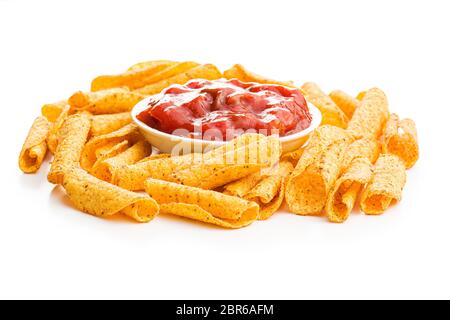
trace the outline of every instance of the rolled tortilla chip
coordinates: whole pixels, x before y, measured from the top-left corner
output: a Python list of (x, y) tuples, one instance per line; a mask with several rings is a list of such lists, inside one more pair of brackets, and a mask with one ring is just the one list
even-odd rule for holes
[[(139, 190), (143, 190), (144, 186), (144, 181), (148, 178), (167, 180), (175, 171), (179, 171), (187, 168), (190, 166), (205, 163), (215, 164), (220, 163), (233, 164), (242, 161), (239, 163), (250, 163), (249, 159), (246, 155), (254, 155), (258, 153), (241, 152), (250, 146), (254, 147), (261, 140), (267, 138), (263, 135), (257, 134), (245, 134), (218, 148), (202, 154), (198, 153), (187, 154), (182, 156), (173, 156), (169, 158), (153, 159), (146, 161), (141, 161), (133, 165), (123, 167), (117, 170), (113, 183), (123, 188), (134, 191)], [(276, 158), (276, 151), (274, 151), (274, 155), (266, 158)], [(264, 150), (261, 146), (260, 150)]]
[(328, 196), (326, 207), (326, 214), (330, 222), (343, 223), (349, 216), (356, 202), (359, 193), (362, 187), (372, 179), (372, 165), (368, 158), (356, 158), (351, 163), (349, 167), (343, 175), (339, 178)]
[(339, 108), (344, 112), (348, 119), (351, 119), (356, 108), (360, 105), (360, 101), (357, 99), (340, 90), (334, 90), (336, 91), (332, 91), (329, 95), (330, 97)]
[(167, 180), (181, 184), (205, 189), (214, 189), (241, 178), (261, 170), (262, 164), (257, 163), (241, 164), (216, 164), (203, 164), (195, 165), (183, 170), (177, 171), (170, 175)]
[(258, 170), (252, 174), (250, 174), (238, 180), (232, 182), (224, 186), (223, 193), (228, 195), (237, 196), (243, 198), (250, 190), (256, 186), (261, 179), (265, 176), (262, 170)]
[(378, 139), (389, 115), (387, 98), (383, 91), (377, 88), (374, 88), (367, 91), (360, 105), (355, 111), (353, 116), (348, 125), (348, 131), (358, 138), (363, 137)]
[(374, 139), (368, 138), (362, 138), (354, 141), (350, 144), (345, 153), (342, 167), (344, 171), (351, 163), (355, 158), (367, 158), (372, 164), (377, 160), (381, 150), (381, 147), (379, 141)]
[(235, 78), (243, 82), (255, 82), (265, 84), (276, 84), (289, 87), (295, 87), (292, 81), (278, 81), (268, 78), (262, 76), (254, 73), (246, 69), (240, 64), (235, 64), (234, 66), (224, 72), (223, 74), (226, 79), (231, 79)]
[(138, 89), (133, 92), (145, 95), (151, 95), (156, 94), (160, 92), (165, 88), (173, 84), (184, 84), (190, 80), (194, 79), (199, 78), (210, 80), (215, 80), (221, 78), (222, 76), (221, 72), (217, 68), (217, 67), (211, 64), (205, 64), (193, 68), (183, 73), (178, 74), (171, 77), (146, 86)]
[(377, 161), (374, 168), (374, 172), (371, 180), (363, 191), (360, 204), (362, 211), (369, 215), (378, 215), (383, 213), (388, 208), (391, 203), (400, 201), (403, 188), (406, 182), (406, 169), (402, 161), (396, 155), (383, 154)]
[(249, 225), (258, 218), (259, 207), (256, 203), (235, 197), (222, 194), (223, 193), (192, 187), (184, 186), (179, 184), (153, 179), (148, 179), (145, 183), (145, 191), (154, 199), (159, 203), (161, 213), (172, 214), (220, 226), (226, 228), (240, 228)]
[(110, 158), (114, 157), (122, 153), (128, 149), (130, 145), (129, 141), (128, 140), (124, 140), (117, 143), (112, 142), (96, 150), (96, 160), (91, 169), (90, 168), (90, 173), (92, 173), (94, 169), (95, 166)]
[(54, 103), (46, 104), (41, 108), (41, 114), (45, 117), (46, 117), (48, 121), (53, 122), (55, 122), (66, 107), (68, 105), (68, 101), (66, 100), (62, 100)]
[(80, 168), (74, 167), (65, 173), (63, 181), (63, 186), (66, 191), (68, 197), (75, 207), (84, 212), (101, 217), (108, 217), (119, 213), (123, 213), (139, 222), (146, 222), (150, 221), (158, 214), (159, 208), (155, 200), (146, 195), (131, 192), (96, 178)]
[(124, 88), (114, 88), (93, 92), (86, 92), (78, 91), (71, 96), (68, 101), (72, 111), (87, 111), (95, 115), (102, 114), (107, 114), (127, 112), (131, 110), (135, 105), (145, 97), (145, 95), (135, 92), (130, 91)]
[(334, 102), (329, 96), (324, 93), (316, 83), (310, 82), (306, 82), (301, 88), (307, 100), (313, 104), (321, 111), (322, 115), (322, 125), (330, 124), (331, 125), (343, 128), (347, 127), (348, 118), (344, 113)]
[(32, 173), (37, 172), (40, 167), (47, 152), (47, 148), (46, 139), (49, 133), (50, 129), (50, 123), (45, 117), (41, 116), (35, 119), (30, 129), (26, 138), (19, 156), (19, 168), (25, 173)]
[(59, 131), (65, 120), (69, 115), (70, 111), (70, 106), (66, 105), (59, 115), (58, 117), (51, 127), (47, 140), (47, 145), (49, 150), (54, 154), (56, 151), (57, 146), (59, 142), (60, 134), (59, 136)]
[(327, 196), (341, 172), (345, 153), (348, 146), (352, 141), (351, 137), (346, 130), (333, 126), (326, 125), (318, 128), (313, 134), (305, 150), (296, 167), (288, 180), (286, 191), (286, 200), (290, 210), (296, 214), (305, 215), (316, 215), (321, 214), (326, 202)]
[(281, 155), (281, 161), (289, 161), (295, 167), (303, 153), (304, 152), (304, 148), (302, 147), (298, 149)]
[(409, 119), (400, 120), (397, 114), (391, 114), (387, 122), (381, 139), (383, 152), (395, 155), (403, 161), (407, 169), (412, 168), (419, 158), (419, 151), (416, 126), (413, 120)]
[(267, 137), (263, 136), (260, 140), (238, 148), (234, 150), (229, 150), (224, 153), (223, 157), (218, 155), (206, 160), (199, 164), (195, 164), (185, 169), (176, 171), (169, 176), (167, 180), (190, 186), (199, 187), (205, 189), (213, 189), (244, 177), (259, 171), (263, 168), (269, 168), (275, 163), (279, 161), (281, 146), (279, 139), (273, 136)]
[(90, 129), (90, 116), (84, 112), (79, 114), (71, 115), (65, 120), (59, 132), (59, 141), (47, 178), (49, 182), (56, 184), (62, 184), (63, 182), (64, 174), (73, 168), (78, 166), (80, 161), (81, 153), (86, 142)]
[(127, 145), (129, 144), (133, 144), (139, 140), (143, 139), (139, 131), (138, 127), (133, 122), (115, 131), (105, 135), (97, 136), (91, 139), (86, 145), (83, 150), (80, 161), (81, 167), (89, 172), (99, 158), (102, 150), (106, 150), (110, 149), (114, 146), (124, 141), (127, 141)]
[(265, 220), (272, 216), (274, 212), (278, 210), (283, 202), (285, 190), (285, 185), (286, 179), (293, 170), (294, 168), (290, 161), (281, 161), (278, 165), (273, 168), (271, 172), (261, 179), (254, 188), (251, 189), (244, 197), (248, 200), (256, 202), (260, 207), (259, 220)]
[(150, 67), (164, 63), (168, 63), (172, 65), (173, 64), (177, 63), (176, 61), (166, 60), (150, 60), (152, 61), (147, 61), (141, 62), (134, 64), (127, 69), (127, 71), (135, 71), (143, 69), (146, 69)]
[(92, 174), (98, 178), (105, 181), (110, 182), (114, 180), (116, 170), (121, 167), (127, 165), (133, 164), (148, 156), (151, 152), (151, 145), (147, 142), (145, 140), (141, 140), (129, 148), (125, 151), (107, 159), (98, 162), (93, 166), (92, 170)]
[(91, 91), (96, 91), (120, 87), (126, 87), (133, 90), (155, 82), (159, 80), (152, 81), (153, 77), (161, 72), (171, 68), (174, 64), (175, 65), (179, 63), (175, 63), (166, 61), (162, 61), (158, 63), (155, 62), (151, 65), (116, 75), (105, 75), (97, 77), (92, 81), (91, 86)]
[(109, 114), (100, 115), (96, 115), (92, 116), (91, 123), (91, 136), (97, 136), (107, 134), (117, 130), (130, 123), (131, 123), (131, 116), (129, 112), (125, 112), (121, 113)]

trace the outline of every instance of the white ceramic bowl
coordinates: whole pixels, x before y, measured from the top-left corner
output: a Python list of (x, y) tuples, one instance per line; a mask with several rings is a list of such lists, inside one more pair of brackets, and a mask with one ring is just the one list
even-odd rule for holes
[[(138, 126), (141, 132), (148, 142), (163, 153), (171, 153), (176, 146), (177, 150), (177, 155), (179, 150), (184, 150), (188, 152), (208, 150), (218, 147), (226, 143), (223, 141), (211, 141), (191, 138), (174, 135), (159, 131), (151, 127), (137, 119), (137, 115), (142, 111), (148, 108), (149, 97), (144, 99), (135, 105), (131, 112), (132, 119)], [(295, 150), (301, 147), (306, 141), (308, 135), (320, 125), (322, 118), (321, 113), (316, 106), (309, 102), (307, 102), (312, 118), (311, 126), (304, 130), (287, 136), (279, 137), (282, 144), (283, 152), (287, 152)]]

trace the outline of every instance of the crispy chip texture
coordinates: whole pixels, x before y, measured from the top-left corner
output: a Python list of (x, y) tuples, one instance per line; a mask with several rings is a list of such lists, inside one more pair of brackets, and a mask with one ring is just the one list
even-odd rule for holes
[(110, 133), (92, 138), (86, 145), (83, 150), (80, 161), (81, 167), (89, 172), (99, 158), (103, 158), (104, 161), (105, 152), (113, 156), (118, 153), (111, 154), (111, 149), (120, 144), (118, 148), (120, 148), (119, 152), (127, 148), (129, 144), (132, 144), (143, 139), (138, 128), (134, 123), (131, 123)]
[(293, 151), (282, 154), (281, 159), (283, 161), (289, 161), (295, 167), (298, 162), (304, 151), (304, 147), (302, 147), (298, 149)]
[(62, 100), (54, 103), (46, 104), (41, 108), (41, 114), (45, 117), (46, 117), (48, 121), (53, 122), (55, 122), (66, 107), (68, 105), (68, 101), (66, 100)]
[(383, 91), (377, 88), (372, 88), (365, 94), (360, 106), (356, 109), (352, 118), (350, 121), (347, 129), (356, 137), (365, 137), (377, 139), (380, 135), (389, 114), (387, 98)]
[(78, 166), (83, 148), (86, 142), (90, 128), (90, 116), (84, 112), (79, 114), (71, 115), (65, 120), (59, 132), (59, 143), (56, 149), (49, 173), (47, 177), (48, 181), (55, 184), (62, 184), (63, 180), (64, 174), (74, 167)]
[(148, 179), (145, 183), (145, 189), (148, 194), (159, 203), (161, 212), (180, 216), (220, 226), (226, 228), (240, 228), (249, 225), (258, 218), (259, 207), (256, 203), (235, 197), (222, 194), (222, 193), (178, 184), (154, 179)]
[(316, 83), (310, 82), (306, 82), (301, 88), (307, 100), (313, 104), (321, 111), (322, 115), (322, 124), (324, 125), (328, 124), (346, 129), (348, 120), (346, 115), (344, 113), (334, 102), (329, 96), (324, 93)]
[(381, 140), (383, 152), (393, 154), (400, 158), (404, 162), (407, 169), (412, 168), (419, 158), (419, 151), (416, 126), (413, 120), (409, 119), (400, 120), (397, 114), (391, 114), (383, 132)]
[(377, 161), (374, 168), (374, 173), (372, 179), (362, 193), (360, 206), (363, 212), (370, 215), (375, 215), (382, 214), (389, 206), (393, 202), (400, 201), (403, 188), (406, 182), (406, 169), (402, 161), (396, 155), (383, 154)]
[(118, 168), (135, 163), (150, 155), (151, 151), (151, 147), (149, 143), (144, 140), (141, 140), (133, 145), (123, 152), (111, 157), (101, 160), (97, 160), (92, 169), (92, 174), (98, 178), (105, 181), (110, 182), (114, 180), (115, 173)]
[(134, 89), (142, 87), (153, 82), (151, 80), (153, 76), (175, 64), (174, 62), (166, 61), (154, 61), (154, 62), (145, 66), (143, 65), (139, 68), (133, 69), (121, 74), (115, 75), (107, 75), (99, 76), (94, 79), (91, 84), (91, 91), (96, 91), (120, 87), (127, 87), (130, 89)]
[(378, 140), (370, 138), (362, 138), (354, 141), (350, 144), (345, 153), (342, 167), (344, 171), (351, 163), (355, 158), (367, 158), (372, 164), (377, 160), (381, 150), (380, 144)]
[(368, 158), (355, 158), (346, 171), (337, 181), (330, 193), (327, 200), (326, 209), (326, 214), (330, 222), (343, 223), (349, 216), (356, 202), (357, 198), (362, 186), (363, 186), (371, 180), (372, 176), (372, 165)]
[(130, 111), (135, 105), (145, 97), (145, 95), (135, 92), (130, 91), (124, 88), (113, 88), (94, 92), (86, 92), (78, 91), (71, 96), (68, 101), (72, 111), (87, 111), (93, 114), (106, 114), (126, 112)]
[(286, 179), (293, 170), (294, 168), (290, 161), (281, 161), (278, 165), (271, 169), (271, 171), (256, 184), (249, 192), (245, 194), (244, 198), (248, 200), (256, 202), (260, 207), (259, 220), (265, 220), (272, 216), (274, 212), (280, 208), (284, 198)]
[(178, 84), (182, 85), (192, 79), (201, 78), (209, 80), (215, 80), (221, 78), (222, 76), (221, 72), (217, 68), (217, 67), (211, 64), (205, 64), (192, 68), (185, 72), (177, 74), (173, 76), (151, 84), (136, 90), (134, 92), (145, 95), (152, 95), (160, 92), (167, 87), (173, 84)]
[(340, 90), (334, 90), (336, 91), (332, 91), (329, 95), (330, 97), (339, 108), (344, 112), (348, 119), (351, 119), (355, 110), (360, 105), (360, 101), (359, 100), (344, 92)]
[(75, 207), (84, 212), (101, 217), (106, 217), (114, 215), (118, 213), (122, 213), (134, 219), (139, 222), (147, 222), (151, 220), (158, 214), (159, 208), (157, 202), (146, 195), (137, 194), (120, 188), (116, 186), (96, 178), (80, 168), (74, 167), (64, 174), (63, 182), (63, 186), (66, 191), (67, 195)]
[(172, 65), (178, 62), (175, 61), (167, 60), (150, 60), (152, 61), (147, 61), (141, 62), (134, 64), (127, 69), (127, 71), (136, 71), (142, 69), (146, 69), (150, 67), (164, 63), (167, 63), (171, 65)]
[(259, 170), (242, 178), (238, 180), (232, 182), (224, 186), (224, 190), (223, 193), (228, 195), (237, 196), (243, 198), (250, 190), (256, 186), (261, 179), (265, 176), (262, 171), (263, 170)]
[(131, 121), (131, 116), (129, 112), (125, 112), (121, 113), (109, 114), (100, 115), (96, 115), (92, 116), (91, 123), (91, 136), (97, 136), (107, 134), (117, 130), (132, 122)]
[(318, 128), (313, 134), (295, 169), (288, 180), (286, 191), (286, 197), (287, 203), (291, 211), (297, 214), (304, 215), (316, 215), (321, 214), (326, 202), (327, 196), (341, 172), (346, 149), (352, 141), (351, 137), (346, 130), (334, 126), (326, 125)]
[(45, 117), (41, 116), (36, 118), (33, 123), (26, 138), (19, 156), (19, 168), (25, 173), (33, 173), (37, 171), (40, 167), (47, 152), (47, 148), (46, 139), (49, 133), (50, 129), (50, 123)]
[(70, 111), (70, 106), (66, 105), (57, 118), (51, 127), (47, 140), (47, 145), (49, 150), (54, 154), (56, 152), (57, 144), (58, 146), (60, 136), (59, 131), (65, 120), (69, 115)]
[[(258, 134), (245, 134), (218, 148), (203, 154), (189, 154), (181, 156), (174, 156), (169, 158), (155, 159), (144, 161), (118, 169), (116, 173), (114, 183), (126, 189), (135, 191), (143, 189), (144, 180), (150, 178), (173, 181), (175, 172), (179, 172), (186, 169), (183, 173), (183, 178), (192, 177), (192, 182), (201, 168), (199, 166), (203, 165), (206, 170), (212, 170), (220, 168), (225, 170), (220, 172), (222, 180), (218, 180), (222, 185), (233, 180), (237, 176), (232, 176), (228, 177), (229, 169), (223, 169), (225, 168), (237, 165), (255, 164), (269, 167), (278, 161), (281, 148), (279, 139), (274, 137), (268, 137)], [(214, 177), (205, 177), (203, 184), (215, 184)], [(236, 172), (242, 172), (241, 168)], [(248, 172), (246, 167), (244, 172)]]
[(223, 74), (226, 79), (231, 79), (235, 78), (243, 82), (254, 82), (266, 84), (276, 84), (291, 87), (295, 87), (292, 81), (279, 81), (261, 76), (250, 71), (246, 69), (240, 64), (235, 64), (234, 66), (224, 72)]

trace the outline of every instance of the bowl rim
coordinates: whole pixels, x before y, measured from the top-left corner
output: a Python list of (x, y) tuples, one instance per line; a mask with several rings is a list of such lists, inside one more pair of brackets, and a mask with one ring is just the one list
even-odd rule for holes
[[(131, 117), (133, 122), (141, 129), (147, 131), (164, 138), (173, 141), (178, 141), (186, 143), (202, 143), (219, 147), (227, 143), (229, 141), (223, 141), (205, 140), (196, 138), (192, 138), (180, 136), (163, 132), (151, 127), (145, 123), (137, 119), (137, 114), (144, 110), (148, 107), (148, 102), (151, 98), (151, 96), (145, 98), (140, 101), (132, 108), (131, 113)], [(305, 136), (309, 134), (316, 129), (320, 124), (322, 120), (322, 115), (320, 111), (314, 104), (307, 100), (306, 100), (309, 111), (312, 117), (312, 120), (309, 127), (301, 131), (288, 135), (280, 137), (279, 138), (281, 142), (290, 142), (296, 140)]]

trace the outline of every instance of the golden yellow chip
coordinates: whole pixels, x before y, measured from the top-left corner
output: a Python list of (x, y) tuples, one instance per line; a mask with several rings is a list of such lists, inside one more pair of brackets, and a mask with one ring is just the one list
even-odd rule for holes
[(361, 102), (361, 105), (355, 111), (353, 116), (348, 125), (348, 131), (352, 133), (356, 137), (365, 137), (377, 139), (380, 135), (389, 114), (387, 98), (383, 91), (377, 88), (372, 88), (365, 94), (364, 98)]
[(68, 105), (68, 101), (66, 100), (62, 100), (54, 103), (46, 104), (41, 108), (41, 114), (45, 117), (46, 117), (48, 121), (53, 122), (55, 122), (66, 107)]
[(232, 182), (224, 186), (223, 193), (228, 195), (237, 196), (243, 198), (252, 188), (256, 186), (261, 179), (265, 176), (262, 172), (262, 170), (258, 170), (252, 174), (250, 174), (238, 180)]
[(251, 189), (244, 197), (245, 199), (256, 202), (260, 207), (259, 220), (265, 220), (272, 216), (274, 212), (280, 208), (284, 198), (286, 179), (293, 170), (294, 168), (290, 161), (282, 161), (276, 166)]
[(328, 196), (326, 207), (326, 214), (330, 222), (343, 223), (349, 216), (356, 202), (359, 193), (362, 187), (372, 179), (372, 165), (368, 158), (356, 158), (351, 163), (345, 173), (339, 178)]
[(226, 228), (240, 228), (249, 225), (258, 218), (259, 207), (256, 203), (235, 197), (222, 194), (222, 193), (178, 184), (154, 179), (148, 179), (145, 183), (145, 190), (160, 206), (161, 213), (172, 214), (204, 222), (214, 224)]
[(292, 81), (278, 81), (268, 78), (262, 76), (254, 73), (246, 69), (240, 64), (235, 64), (234, 66), (224, 72), (223, 74), (226, 79), (231, 79), (235, 78), (243, 82), (253, 82), (265, 84), (276, 84), (291, 87), (295, 87)]
[(360, 101), (357, 99), (340, 90), (334, 90), (336, 91), (332, 91), (329, 95), (330, 97), (339, 108), (344, 112), (348, 119), (351, 119), (356, 108), (360, 105)]
[(138, 128), (133, 122), (119, 129), (104, 135), (94, 137), (87, 143), (83, 150), (80, 162), (82, 168), (89, 172), (92, 168), (100, 156), (100, 152), (103, 150), (109, 150), (114, 146), (124, 141), (127, 141), (127, 144), (132, 144), (138, 141), (143, 139)]
[(221, 72), (217, 68), (217, 67), (211, 64), (205, 64), (193, 68), (183, 73), (178, 74), (171, 77), (135, 90), (134, 92), (145, 95), (151, 95), (159, 93), (164, 89), (169, 86), (173, 84), (178, 84), (182, 85), (189, 81), (193, 79), (200, 78), (210, 80), (215, 80), (221, 78), (222, 76)]
[(129, 148), (130, 144), (128, 140), (124, 140), (117, 143), (113, 142), (107, 144), (102, 147), (98, 148), (95, 153), (96, 155), (96, 160), (91, 169), (90, 168), (90, 173), (92, 173), (95, 167), (104, 161), (108, 159), (116, 156), (124, 152)]
[(389, 206), (392, 202), (400, 201), (403, 188), (406, 182), (406, 169), (402, 161), (396, 155), (383, 154), (377, 161), (374, 168), (374, 173), (372, 179), (363, 191), (360, 204), (362, 211), (369, 215), (378, 215), (383, 213)]
[(419, 151), (416, 126), (413, 120), (409, 119), (400, 120), (397, 114), (391, 114), (387, 122), (381, 138), (383, 152), (393, 154), (399, 157), (404, 162), (407, 169), (412, 168), (419, 158)]
[(329, 96), (324, 93), (316, 83), (310, 82), (306, 82), (301, 88), (307, 100), (317, 107), (322, 113), (322, 126), (327, 124), (343, 128), (347, 127), (348, 118), (344, 113), (334, 102)]
[(380, 151), (381, 147), (379, 141), (374, 139), (368, 138), (361, 138), (353, 141), (347, 149), (345, 153), (342, 167), (344, 171), (351, 163), (355, 158), (367, 158), (372, 164), (377, 160), (381, 150)]
[(81, 153), (86, 142), (90, 129), (90, 116), (84, 112), (79, 114), (71, 115), (65, 120), (59, 132), (59, 142), (47, 178), (49, 182), (56, 184), (62, 184), (65, 173), (73, 168), (78, 166), (80, 161)]
[(151, 145), (144, 140), (141, 140), (129, 148), (125, 151), (107, 159), (101, 161), (97, 160), (96, 164), (92, 167), (92, 174), (98, 178), (105, 181), (110, 182), (114, 180), (116, 170), (121, 167), (127, 165), (133, 164), (148, 156), (151, 152)]
[[(161, 61), (161, 62), (136, 69), (117, 75), (108, 75), (100, 76), (94, 79), (91, 84), (91, 90), (96, 91), (120, 87), (126, 87), (132, 90), (139, 88), (188, 70), (198, 64), (190, 63), (190, 66), (185, 63), (177, 63), (165, 61)], [(180, 64), (178, 70), (171, 68)]]
[(91, 136), (95, 136), (107, 134), (117, 130), (130, 123), (131, 123), (131, 116), (129, 112), (125, 112), (121, 113), (109, 114), (100, 115), (96, 115), (92, 116), (91, 123)]
[[(221, 178), (220, 183), (226, 183), (232, 181), (236, 176), (231, 175), (230, 169), (225, 169), (237, 165), (255, 164), (269, 167), (278, 161), (280, 154), (281, 146), (278, 138), (255, 134), (245, 134), (233, 140), (219, 148), (215, 149), (204, 154), (191, 154), (147, 161), (138, 163), (118, 169), (113, 183), (128, 190), (142, 190), (145, 179), (150, 178), (173, 181), (175, 172), (187, 169), (183, 174), (183, 178), (191, 177), (193, 182), (196, 174), (201, 171), (201, 165), (204, 168), (209, 167), (211, 171), (215, 168), (223, 169), (220, 173)], [(213, 177), (205, 177), (204, 185), (214, 184)], [(249, 172), (241, 168), (235, 172)], [(239, 173), (238, 177), (243, 177)]]
[(150, 60), (152, 61), (147, 61), (141, 62), (134, 64), (127, 69), (127, 71), (135, 71), (149, 68), (153, 66), (158, 65), (165, 63), (167, 63), (171, 65), (177, 63), (176, 61), (166, 60)]
[(298, 161), (303, 153), (304, 149), (303, 147), (302, 147), (298, 149), (287, 153), (282, 154), (281, 159), (281, 161), (289, 161), (295, 167), (298, 162)]
[(66, 191), (67, 195), (75, 207), (84, 212), (101, 217), (108, 217), (119, 213), (123, 213), (139, 222), (147, 222), (151, 220), (158, 214), (159, 208), (155, 200), (148, 196), (128, 191), (101, 180), (89, 174), (80, 168), (74, 167), (64, 174), (63, 186)]
[(71, 96), (68, 101), (72, 111), (87, 111), (93, 114), (108, 114), (126, 112), (130, 111), (134, 106), (146, 96), (137, 92), (131, 91), (125, 88), (114, 88), (93, 92), (86, 92), (78, 91)]
[(356, 97), (357, 100), (362, 101), (364, 98), (367, 92), (368, 91), (362, 91), (361, 93), (360, 91)]
[(19, 168), (25, 173), (33, 173), (37, 171), (40, 167), (42, 163), (47, 151), (47, 147), (46, 140), (50, 130), (50, 123), (45, 117), (41, 116), (36, 118), (32, 125), (26, 138), (19, 156)]
[(326, 202), (327, 196), (342, 170), (342, 168), (345, 152), (352, 141), (352, 137), (345, 130), (334, 126), (326, 125), (318, 128), (313, 134), (300, 159), (297, 164), (288, 181), (286, 189), (286, 200), (290, 210), (296, 214), (305, 215), (316, 215), (321, 214)]
[(51, 127), (47, 140), (47, 145), (49, 150), (54, 154), (56, 151), (57, 146), (59, 142), (59, 131), (65, 120), (69, 115), (70, 111), (70, 106), (66, 105), (57, 118)]

